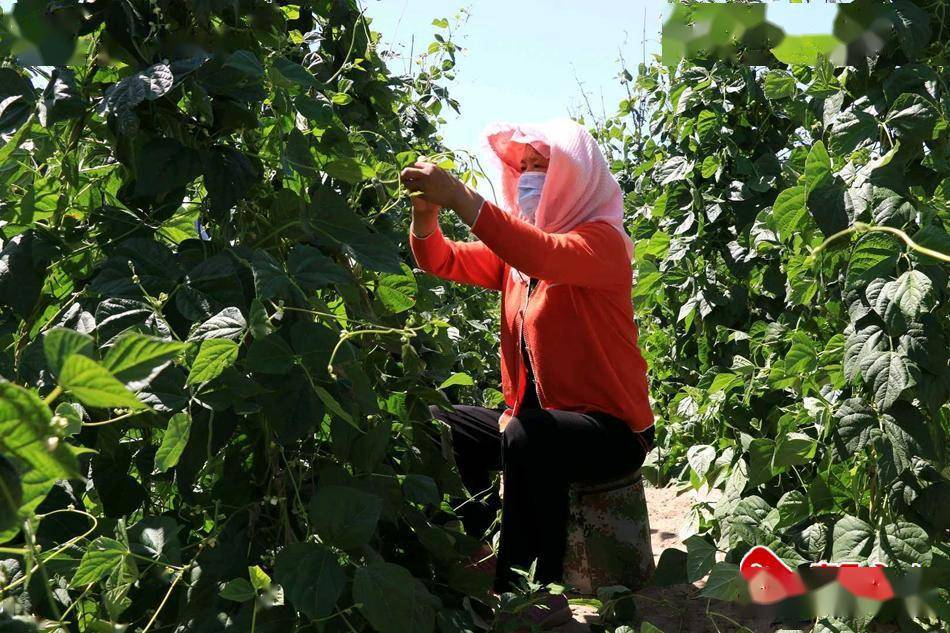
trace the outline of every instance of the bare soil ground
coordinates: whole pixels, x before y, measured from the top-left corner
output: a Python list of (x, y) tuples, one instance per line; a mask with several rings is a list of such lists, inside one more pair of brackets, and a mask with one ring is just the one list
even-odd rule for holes
[[(643, 621), (649, 622), (665, 633), (730, 633), (738, 631), (772, 633), (789, 627), (773, 625), (738, 605), (711, 600), (698, 596), (704, 583), (649, 588), (638, 592), (636, 602)], [(685, 550), (680, 535), (696, 497), (691, 493), (677, 494), (675, 487), (657, 488), (647, 487), (646, 492), (651, 526), (653, 555), (657, 562), (663, 550), (671, 546)], [(555, 630), (561, 633), (584, 633), (591, 630), (590, 624), (597, 622), (597, 614), (591, 607), (577, 605), (573, 607), (575, 620)]]

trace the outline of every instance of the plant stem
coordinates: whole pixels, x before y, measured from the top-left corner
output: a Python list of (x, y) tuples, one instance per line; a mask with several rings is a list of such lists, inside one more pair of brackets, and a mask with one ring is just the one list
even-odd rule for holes
[(62, 387), (57, 385), (44, 399), (43, 402), (48, 406), (58, 398), (63, 392)]
[(103, 426), (111, 424), (143, 413), (142, 411), (134, 411), (128, 413), (117, 416), (103, 421), (91, 422), (86, 422), (82, 423), (82, 426), (92, 427), (99, 426)]
[(902, 240), (910, 249), (938, 260), (950, 263), (950, 255), (919, 245), (906, 234), (902, 230), (891, 227), (870, 225), (862, 222), (857, 222), (852, 226), (844, 229), (830, 236), (811, 253), (811, 257), (813, 258), (823, 251), (832, 243), (843, 237), (853, 233), (874, 232), (878, 232), (889, 233), (896, 236)]
[(55, 558), (58, 554), (71, 547), (76, 543), (95, 531), (98, 526), (98, 521), (94, 516), (87, 512), (74, 509), (65, 508), (65, 509), (56, 510), (43, 514), (36, 515), (34, 519), (39, 520), (52, 515), (61, 513), (70, 512), (84, 515), (92, 521), (92, 526), (84, 533), (72, 538), (49, 552), (49, 553), (43, 560), (39, 562), (17, 580), (4, 587), (0, 587), (0, 593), (5, 593), (22, 584), (28, 580), (31, 574), (41, 567), (41, 565)]
[(154, 623), (169, 599), (174, 589), (185, 573), (185, 569), (182, 569), (177, 572), (162, 600), (143, 630), (142, 633), (147, 633)]

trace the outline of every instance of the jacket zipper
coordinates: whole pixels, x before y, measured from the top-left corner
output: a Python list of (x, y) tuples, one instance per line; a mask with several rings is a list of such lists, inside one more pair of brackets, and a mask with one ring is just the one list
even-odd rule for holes
[[(524, 323), (526, 319), (526, 313), (529, 302), (531, 287), (531, 279), (529, 278), (521, 313), (521, 319), (519, 337), (519, 364), (523, 365), (524, 363), (521, 352), (522, 345), (533, 368), (537, 367), (531, 353), (530, 347), (526, 346), (524, 340)], [(539, 404), (543, 407), (540, 384), (535, 369), (534, 383), (535, 381), (535, 389)], [(519, 408), (523, 404), (524, 392), (520, 390), (520, 400), (517, 404)], [(527, 369), (525, 368), (525, 380), (527, 380)], [(526, 389), (526, 383), (522, 386)]]

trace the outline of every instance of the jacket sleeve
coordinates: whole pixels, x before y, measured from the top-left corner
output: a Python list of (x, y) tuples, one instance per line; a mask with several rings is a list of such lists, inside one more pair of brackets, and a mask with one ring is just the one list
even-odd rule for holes
[(424, 238), (419, 238), (410, 231), (410, 246), (419, 267), (441, 278), (461, 283), (476, 285), (495, 290), (502, 290), (503, 282), (504, 262), (482, 242), (458, 242), (446, 239), (439, 226), (432, 233)]
[(630, 284), (632, 273), (625, 245), (614, 227), (605, 222), (591, 222), (583, 224), (566, 233), (548, 233), (512, 214), (507, 213), (486, 200), (483, 204), (471, 231), (503, 261), (527, 275), (550, 282), (591, 287), (601, 287)]

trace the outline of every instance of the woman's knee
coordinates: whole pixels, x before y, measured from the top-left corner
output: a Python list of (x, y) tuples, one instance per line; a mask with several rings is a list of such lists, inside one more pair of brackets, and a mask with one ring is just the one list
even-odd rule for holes
[(545, 424), (541, 412), (528, 411), (510, 419), (503, 432), (503, 447), (505, 452), (509, 457), (526, 456), (536, 452), (543, 451), (548, 440), (548, 436), (553, 427), (549, 424)]

